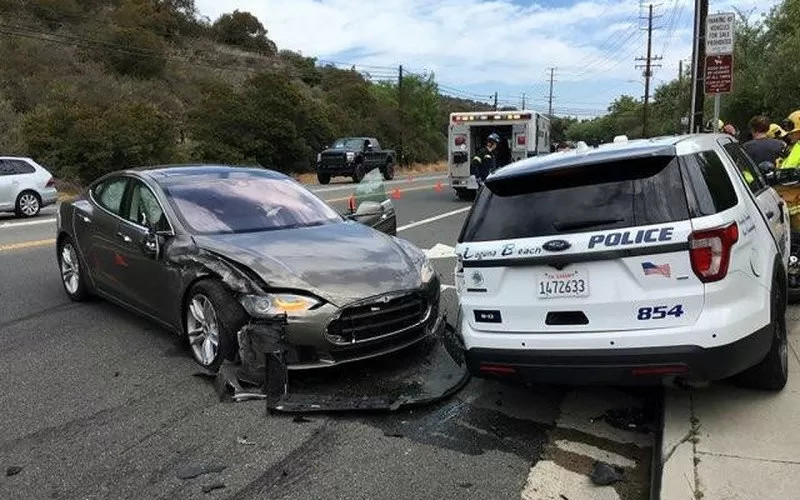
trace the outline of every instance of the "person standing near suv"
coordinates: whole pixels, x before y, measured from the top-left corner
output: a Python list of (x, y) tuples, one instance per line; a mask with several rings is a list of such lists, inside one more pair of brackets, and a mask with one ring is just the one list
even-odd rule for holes
[(486, 146), (480, 149), (472, 159), (473, 174), (481, 184), (497, 167), (496, 152), (497, 146), (500, 142), (500, 136), (496, 133), (491, 133), (486, 140)]
[(770, 129), (770, 122), (767, 117), (759, 115), (752, 118), (749, 123), (752, 136), (751, 140), (743, 144), (743, 147), (757, 165), (766, 162), (777, 164), (777, 160), (784, 155), (786, 144), (782, 141), (778, 139), (771, 139), (767, 135)]

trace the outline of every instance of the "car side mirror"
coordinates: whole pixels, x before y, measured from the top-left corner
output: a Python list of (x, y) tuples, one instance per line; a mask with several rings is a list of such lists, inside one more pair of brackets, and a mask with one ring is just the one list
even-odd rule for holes
[(384, 209), (381, 203), (376, 202), (372, 201), (364, 201), (358, 206), (356, 211), (354, 215), (357, 217), (362, 218), (379, 216), (383, 213)]

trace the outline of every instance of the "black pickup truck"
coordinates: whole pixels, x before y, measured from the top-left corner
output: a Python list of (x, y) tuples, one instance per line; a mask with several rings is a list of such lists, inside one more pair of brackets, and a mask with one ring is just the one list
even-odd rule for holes
[(369, 137), (349, 137), (338, 139), (327, 149), (318, 154), (317, 161), (317, 174), (320, 184), (328, 184), (332, 176), (342, 176), (351, 177), (355, 183), (359, 183), (366, 173), (378, 167), (385, 180), (393, 180), (396, 155), (394, 150), (382, 150), (377, 139)]

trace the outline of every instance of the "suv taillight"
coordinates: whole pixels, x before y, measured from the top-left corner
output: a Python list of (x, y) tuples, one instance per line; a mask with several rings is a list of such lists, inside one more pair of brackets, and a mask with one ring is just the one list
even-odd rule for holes
[(738, 241), (739, 233), (737, 224), (735, 222), (725, 227), (693, 232), (689, 238), (690, 258), (693, 271), (702, 282), (713, 282), (723, 279), (727, 274), (732, 246)]
[(55, 186), (55, 181), (53, 177), (50, 177), (46, 184), (46, 187), (50, 188)]
[(466, 144), (467, 138), (465, 135), (458, 135), (454, 137), (454, 142), (456, 146), (460, 146)]

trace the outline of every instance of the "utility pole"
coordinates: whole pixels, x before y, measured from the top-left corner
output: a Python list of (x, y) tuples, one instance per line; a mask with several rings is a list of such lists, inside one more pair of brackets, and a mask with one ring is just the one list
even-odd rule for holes
[(703, 122), (704, 96), (704, 79), (706, 24), (706, 20), (709, 6), (709, 0), (695, 0), (694, 27), (692, 67), (692, 90), (690, 124), (690, 133), (700, 132)]
[(498, 110), (498, 92), (495, 92), (494, 95), (493, 109), (496, 111)]
[(555, 67), (549, 68), (550, 72), (549, 90), (548, 103), (548, 117), (552, 119), (553, 113), (553, 97), (554, 79), (554, 75)]
[(676, 100), (677, 100), (675, 108), (677, 112), (678, 126), (678, 133), (683, 133), (683, 127), (681, 119), (682, 117), (681, 105), (683, 90), (683, 60), (679, 60), (679, 70), (678, 81), (679, 85)]
[(522, 93), (522, 101), (521, 110), (525, 110), (526, 108), (526, 94), (524, 93)]
[(401, 63), (398, 72), (398, 107), (399, 129), (399, 165), (404, 165), (404, 151), (403, 147), (404, 137), (404, 127), (403, 96), (403, 67)]
[(647, 29), (648, 33), (647, 42), (647, 54), (645, 58), (638, 58), (635, 60), (645, 60), (644, 66), (635, 66), (638, 68), (644, 67), (645, 86), (643, 114), (642, 136), (646, 138), (648, 135), (648, 112), (650, 92), (650, 80), (652, 76), (652, 67), (660, 67), (660, 65), (653, 65), (652, 60), (660, 60), (661, 58), (652, 56), (653, 6), (651, 3), (648, 9), (648, 25)]

